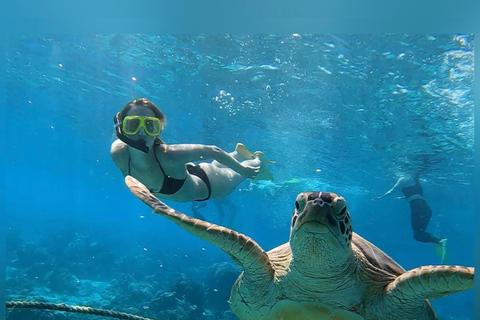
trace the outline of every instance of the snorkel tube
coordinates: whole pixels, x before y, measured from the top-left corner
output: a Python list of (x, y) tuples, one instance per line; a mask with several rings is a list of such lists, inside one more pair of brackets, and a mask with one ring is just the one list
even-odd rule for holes
[(116, 134), (118, 138), (119, 139), (128, 145), (145, 153), (148, 154), (149, 150), (149, 148), (146, 144), (146, 140), (145, 139), (141, 139), (135, 140), (128, 138), (123, 132), (122, 126), (122, 122), (120, 118), (120, 112), (119, 112), (114, 116), (114, 120), (115, 126), (114, 124)]

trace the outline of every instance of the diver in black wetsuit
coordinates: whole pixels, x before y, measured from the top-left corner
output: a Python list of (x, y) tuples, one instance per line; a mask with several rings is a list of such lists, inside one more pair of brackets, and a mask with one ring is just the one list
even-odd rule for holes
[(400, 187), (405, 199), (409, 202), (411, 213), (411, 223), (414, 234), (413, 235), (415, 240), (426, 243), (430, 242), (440, 246), (442, 250), (442, 262), (444, 260), (447, 239), (440, 238), (426, 231), (428, 225), (432, 216), (432, 211), (429, 205), (423, 195), (423, 188), (420, 182), (418, 175), (408, 175), (400, 178), (393, 187), (381, 196), (372, 198), (372, 200), (378, 200), (390, 194)]

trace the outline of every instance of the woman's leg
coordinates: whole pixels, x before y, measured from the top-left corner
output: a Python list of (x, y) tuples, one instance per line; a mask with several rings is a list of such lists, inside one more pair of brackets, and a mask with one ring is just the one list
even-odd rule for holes
[(219, 214), (219, 224), (223, 226), (223, 220), (225, 216), (225, 212), (224, 208), (227, 207), (230, 214), (230, 216), (228, 222), (225, 226), (230, 227), (230, 229), (233, 225), (233, 223), (236, 213), (236, 208), (231, 200), (227, 197), (220, 199), (214, 199), (213, 202)]
[[(248, 150), (242, 143), (237, 143), (237, 144), (234, 151), (229, 153), (229, 155), (230, 155), (238, 161), (241, 162), (245, 160), (250, 160), (255, 158), (255, 155)], [(226, 166), (222, 164), (215, 160), (210, 163), (220, 168), (227, 168)]]
[[(223, 165), (215, 161), (208, 163), (199, 163), (200, 167), (204, 170), (209, 179), (212, 190), (211, 198), (221, 198), (229, 194), (242, 182), (247, 178), (241, 175), (230, 168)], [(243, 144), (238, 143), (234, 151), (229, 154), (245, 166), (260, 167), (260, 170), (255, 178), (255, 179), (266, 180), (273, 180), (273, 176), (265, 164), (274, 162), (265, 159), (262, 152), (258, 151), (254, 153), (249, 152)]]
[(431, 219), (432, 215), (432, 211), (430, 207), (426, 201), (422, 199), (417, 199), (410, 202), (411, 212), (411, 221), (412, 227), (414, 234), (414, 239), (420, 242), (429, 242), (439, 244), (441, 239), (437, 237), (426, 231), (428, 225)]
[(240, 183), (247, 178), (227, 167), (221, 168), (217, 166), (210, 163), (200, 163), (199, 166), (203, 169), (207, 176), (210, 183), (211, 188), (212, 192), (210, 198), (214, 199), (217, 198), (222, 198), (226, 196), (232, 192)]
[[(267, 159), (266, 159), (261, 151), (256, 151), (252, 153), (241, 143), (237, 143), (234, 151), (229, 154), (234, 158), (241, 163), (246, 166), (259, 166), (261, 167), (260, 171), (255, 178), (257, 180), (268, 180), (273, 181), (273, 176), (266, 166), (266, 163), (275, 163)], [(219, 168), (229, 168), (215, 160), (210, 163)]]
[(200, 213), (198, 209), (206, 207), (207, 204), (204, 202), (192, 202), (191, 208), (193, 213), (193, 216), (198, 219), (205, 221), (206, 221), (206, 218)]

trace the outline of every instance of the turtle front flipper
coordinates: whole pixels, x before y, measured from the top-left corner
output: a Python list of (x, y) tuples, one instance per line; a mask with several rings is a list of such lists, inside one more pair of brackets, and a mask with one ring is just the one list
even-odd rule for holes
[(242, 266), (246, 274), (251, 275), (257, 275), (265, 279), (273, 279), (274, 270), (267, 254), (256, 242), (249, 237), (230, 229), (203, 221), (186, 215), (171, 208), (157, 198), (139, 181), (128, 175), (125, 178), (125, 182), (134, 195), (154, 210), (154, 212), (165, 217), (196, 236), (213, 244), (231, 256), (236, 262)]
[(434, 299), (447, 296), (451, 294), (468, 290), (474, 288), (474, 267), (450, 266), (423, 266), (407, 271), (399, 276), (387, 286), (387, 295), (396, 300), (405, 301), (430, 299)]

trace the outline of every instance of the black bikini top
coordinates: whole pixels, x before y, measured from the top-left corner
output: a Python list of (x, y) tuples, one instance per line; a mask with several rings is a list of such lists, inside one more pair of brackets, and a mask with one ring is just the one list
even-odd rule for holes
[[(165, 195), (170, 195), (174, 194), (180, 190), (184, 184), (187, 178), (182, 179), (178, 179), (172, 178), (166, 174), (157, 157), (155, 150), (153, 150), (156, 161), (158, 165), (164, 176), (164, 179), (162, 187), (159, 191), (156, 191), (149, 189), (150, 192), (155, 193), (159, 193)], [(186, 168), (189, 174), (194, 175), (200, 178), (205, 184), (208, 190), (208, 194), (206, 198), (194, 201), (205, 201), (210, 199), (212, 191), (211, 185), (207, 175), (203, 169), (199, 165), (191, 164), (187, 164)], [(129, 155), (128, 166), (128, 174), (131, 175), (130, 170), (131, 157)]]
[[(181, 189), (185, 182), (186, 178), (184, 179), (176, 179), (171, 177), (166, 174), (157, 157), (155, 150), (152, 151), (154, 151), (154, 155), (157, 163), (164, 176), (163, 184), (161, 189), (159, 191), (151, 190), (150, 188), (150, 192), (154, 193), (158, 193), (166, 195), (170, 195), (174, 194)], [(130, 167), (131, 157), (129, 157), (128, 164), (128, 173), (130, 176)]]
[(413, 195), (422, 195), (423, 197), (423, 188), (418, 180), (417, 180), (415, 185), (407, 187), (401, 188), (402, 192), (406, 198), (408, 198)]

